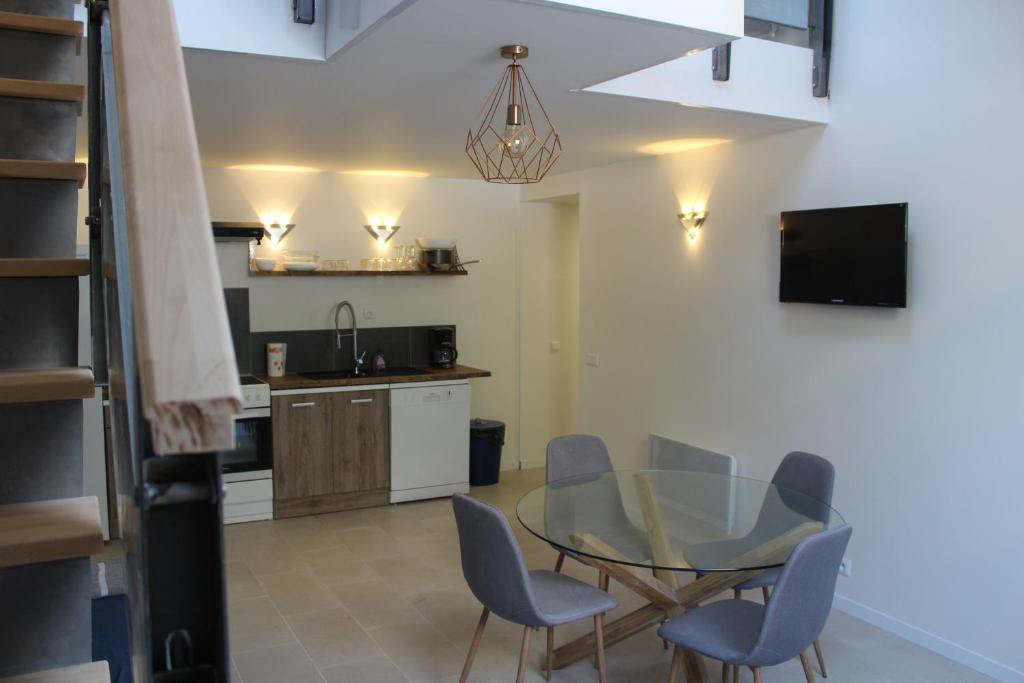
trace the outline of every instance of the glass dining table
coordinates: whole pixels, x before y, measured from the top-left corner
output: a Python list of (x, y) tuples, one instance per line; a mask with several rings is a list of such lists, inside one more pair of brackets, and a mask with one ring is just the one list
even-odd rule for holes
[[(762, 480), (691, 471), (631, 470), (591, 474), (555, 481), (528, 492), (517, 504), (518, 521), (530, 532), (563, 554), (586, 563), (648, 600), (647, 604), (605, 626), (605, 646), (620, 642), (764, 572), (783, 565), (797, 544), (807, 536), (845, 523), (841, 515), (821, 501)], [(596, 637), (591, 633), (564, 644), (554, 651), (553, 667), (561, 668), (595, 653)], [(702, 659), (689, 652), (685, 660), (688, 682), (708, 680)]]

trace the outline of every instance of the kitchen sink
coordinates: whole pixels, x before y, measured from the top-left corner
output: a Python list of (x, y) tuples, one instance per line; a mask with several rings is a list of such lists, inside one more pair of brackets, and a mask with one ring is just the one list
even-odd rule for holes
[(297, 373), (302, 377), (314, 380), (330, 380), (345, 379), (368, 378), (379, 377), (383, 378), (390, 377), (424, 375), (429, 374), (429, 371), (419, 369), (410, 367), (396, 367), (394, 368), (386, 368), (383, 372), (377, 373), (366, 373), (357, 375), (351, 370), (340, 370), (320, 371)]

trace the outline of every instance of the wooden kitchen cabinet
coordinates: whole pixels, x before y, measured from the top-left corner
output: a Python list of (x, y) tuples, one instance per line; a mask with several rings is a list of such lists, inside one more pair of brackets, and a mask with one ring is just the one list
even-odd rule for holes
[(333, 394), (334, 488), (336, 493), (389, 489), (390, 473), (389, 391), (384, 390), (373, 390)]
[(390, 466), (389, 392), (385, 390), (361, 390), (275, 396), (272, 400), (274, 459), (274, 517), (279, 518), (344, 510), (387, 504), (389, 500)]
[(330, 394), (303, 394), (273, 397), (272, 404), (274, 464), (274, 486), (275, 508), (277, 501), (288, 501), (334, 493), (334, 474), (331, 437), (333, 404)]

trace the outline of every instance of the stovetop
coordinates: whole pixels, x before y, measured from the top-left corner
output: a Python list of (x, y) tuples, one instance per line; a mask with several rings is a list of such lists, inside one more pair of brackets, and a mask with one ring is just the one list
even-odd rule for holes
[(241, 375), (239, 379), (241, 385), (245, 386), (250, 385), (255, 385), (264, 384), (266, 383), (254, 376), (250, 375)]

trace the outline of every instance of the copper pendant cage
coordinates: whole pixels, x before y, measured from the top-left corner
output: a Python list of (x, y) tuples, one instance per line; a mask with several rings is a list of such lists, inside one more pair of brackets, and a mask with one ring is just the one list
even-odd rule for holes
[(506, 68), (477, 116), (467, 136), (466, 153), (486, 182), (512, 184), (538, 183), (558, 160), (562, 149), (558, 133), (518, 59), (528, 57), (528, 50), (525, 46), (513, 45), (501, 48), (502, 56), (511, 59), (512, 63)]

